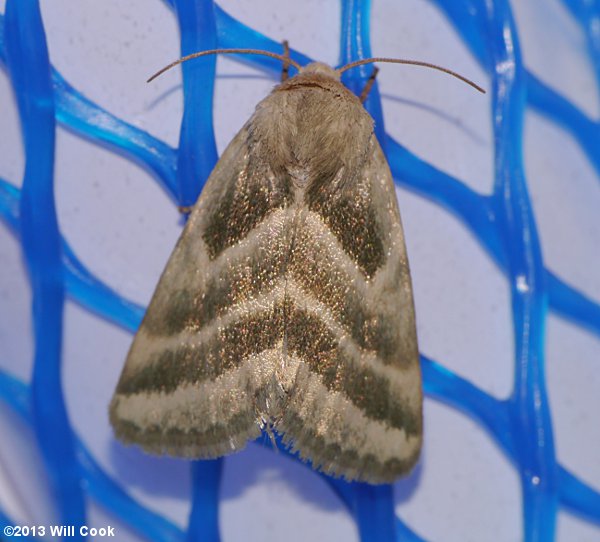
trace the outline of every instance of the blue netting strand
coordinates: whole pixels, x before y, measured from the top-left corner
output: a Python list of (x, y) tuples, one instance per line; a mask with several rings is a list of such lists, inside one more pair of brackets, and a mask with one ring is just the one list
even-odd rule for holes
[[(212, 120), (212, 89), (215, 62), (208, 59), (184, 66), (184, 117), (178, 150), (121, 120), (84, 97), (50, 66), (38, 4), (33, 0), (8, 0), (6, 16), (0, 19), (0, 59), (8, 66), (20, 113), (26, 156), (26, 168), (22, 191), (0, 178), (0, 216), (22, 243), (34, 295), (35, 361), (31, 386), (0, 371), (0, 397), (27, 422), (34, 425), (65, 523), (80, 524), (85, 516), (83, 493), (145, 538), (158, 541), (219, 540), (218, 515), (222, 461), (192, 463), (193, 495), (187, 532), (133, 500), (121, 485), (106, 474), (72, 431), (65, 412), (60, 383), (60, 345), (63, 293), (90, 311), (133, 332), (139, 324), (144, 309), (118, 295), (86, 268), (59, 235), (52, 192), (55, 120), (77, 134), (103, 145), (144, 166), (175, 202), (185, 205), (192, 203), (216, 160)], [(516, 29), (506, 0), (440, 0), (436, 1), (480, 63), (490, 71), (496, 152), (496, 182), (492, 196), (481, 195), (412, 154), (384, 132), (381, 106), (376, 87), (365, 104), (374, 117), (396, 181), (451, 211), (465, 224), (507, 276), (512, 288), (516, 351), (514, 389), (510, 400), (498, 400), (434, 361), (422, 356), (425, 393), (475, 418), (513, 462), (521, 476), (524, 500), (523, 536), (528, 542), (553, 540), (558, 505), (600, 525), (600, 494), (557, 463), (545, 387), (543, 339), (547, 306), (600, 336), (600, 305), (544, 268), (522, 164), (522, 116), (527, 105), (569, 131), (600, 175), (599, 124), (525, 70), (521, 62)], [(181, 26), (182, 52), (217, 47), (249, 47), (281, 52), (281, 45), (237, 21), (210, 1), (171, 1)], [(350, 484), (323, 476), (356, 520), (362, 541), (424, 540), (394, 515), (392, 488)], [(341, 63), (370, 55), (370, 1), (346, 0), (342, 4)], [(598, 1), (564, 0), (585, 31), (591, 58), (597, 68), (600, 62)], [(278, 77), (282, 65), (273, 59), (252, 56), (239, 59)], [(358, 93), (371, 72), (366, 66), (349, 73), (345, 82)], [(291, 57), (303, 65), (311, 59), (294, 50)], [(13, 524), (0, 510), (0, 524)]]
[[(218, 159), (213, 127), (213, 97), (216, 62), (216, 56), (211, 55), (196, 62), (190, 62), (182, 64), (184, 104), (184, 111), (180, 133), (177, 167), (177, 180), (180, 206), (190, 207), (197, 199), (204, 184)], [(190, 542), (201, 539), (212, 542), (220, 541), (218, 525), (218, 501), (223, 459), (192, 463), (193, 491), (187, 538)], [(217, 39), (214, 4), (211, 0), (175, 0), (174, 5), (181, 32), (181, 55), (184, 56), (197, 51), (217, 48)]]
[(547, 87), (537, 78), (528, 72), (527, 77), (527, 96), (529, 104), (539, 112), (547, 115), (554, 121), (566, 129), (583, 149), (596, 170), (600, 173), (600, 125), (593, 121), (580, 111), (570, 102), (560, 95)]
[[(587, 116), (572, 103), (542, 82), (534, 75), (522, 68), (526, 74), (526, 98), (531, 106), (550, 120), (565, 128), (577, 142), (600, 175), (600, 124)], [(434, 0), (436, 4), (448, 17), (467, 45), (472, 53), (487, 70), (493, 65), (489, 57), (489, 50), (486, 45), (482, 45), (482, 40), (486, 38), (487, 30), (483, 16), (483, 4), (478, 0), (457, 0), (453, 2), (446, 0)], [(592, 21), (600, 21), (599, 8), (595, 8), (595, 16), (588, 15), (588, 19)], [(594, 49), (590, 51), (593, 62), (597, 62), (600, 57), (600, 52)], [(572, 7), (581, 3), (570, 0), (564, 2)], [(600, 24), (592, 30), (596, 34), (600, 33)], [(582, 24), (587, 31), (591, 30)]]
[(353, 512), (357, 522), (360, 538), (364, 542), (394, 542), (395, 538), (395, 521), (393, 487), (389, 485), (374, 486), (355, 482), (352, 487), (353, 491)]
[(520, 472), (523, 495), (525, 540), (554, 540), (557, 506), (557, 469), (551, 420), (544, 378), (544, 329), (547, 308), (542, 257), (534, 218), (527, 190), (522, 159), (522, 136), (526, 89), (519, 44), (513, 19), (505, 0), (498, 0), (488, 6), (490, 60), (496, 68), (492, 86), (495, 151), (495, 176), (494, 195), (499, 218), (498, 222), (504, 233), (504, 248), (507, 255), (511, 289), (515, 343), (515, 379), (510, 405), (510, 412)]
[[(122, 487), (105, 473), (82, 443), (75, 437), (76, 462), (82, 475), (83, 485), (91, 498), (107, 510), (112, 512), (114, 517), (129, 525), (132, 529), (149, 540), (164, 542), (183, 542), (184, 536), (183, 532), (167, 520), (140, 505), (125, 492)], [(27, 423), (32, 423), (31, 395), (29, 386), (4, 372), (0, 372), (0, 395), (8, 406)], [(6, 525), (16, 525), (15, 521), (8, 520)]]
[(597, 86), (597, 93), (600, 92), (600, 2), (597, 0), (565, 0), (565, 5), (579, 22), (584, 30), (590, 57), (593, 63)]
[(52, 76), (57, 120), (64, 126), (77, 134), (93, 141), (101, 143), (111, 150), (133, 160), (151, 173), (160, 183), (163, 189), (176, 201), (177, 188), (176, 181), (176, 153), (171, 147), (147, 133), (125, 122), (99, 107), (80, 93), (67, 82), (62, 77), (56, 70), (52, 69)]
[(192, 462), (192, 479), (193, 483), (192, 506), (188, 528), (187, 537), (187, 542), (194, 542), (200, 540), (209, 542), (219, 542), (220, 538), (218, 521), (219, 515), (219, 488), (221, 480), (223, 459), (214, 460)]
[(160, 542), (184, 542), (184, 532), (168, 520), (138, 503), (124, 490), (122, 486), (106, 474), (90, 453), (78, 439), (76, 445), (77, 460), (82, 472), (87, 493), (96, 503), (109, 512), (124, 525), (145, 539)]
[(9, 70), (19, 109), (26, 159), (20, 203), (20, 219), (21, 240), (32, 287), (35, 349), (31, 391), (36, 435), (47, 466), (61, 521), (71, 525), (83, 525), (85, 521), (85, 509), (79, 471), (74, 452), (73, 440), (64, 402), (61, 383), (61, 348), (64, 293), (60, 238), (53, 195), (53, 176), (55, 141), (55, 114), (48, 53), (38, 2), (31, 0), (19, 1), (9, 0), (6, 5), (6, 49)]
[[(216, 55), (211, 55), (196, 62), (182, 63), (184, 104), (184, 110), (180, 134), (177, 167), (177, 176), (180, 205), (185, 207), (193, 205), (197, 199), (204, 183), (210, 174), (218, 158), (213, 127), (213, 90), (215, 77)], [(182, 56), (201, 50), (213, 49), (217, 47), (217, 39), (214, 6), (212, 0), (176, 0), (174, 4), (181, 33), (181, 52)]]
[[(75, 301), (88, 310), (130, 331), (134, 332), (139, 326), (145, 309), (138, 305), (120, 296), (94, 276), (77, 258), (67, 243), (61, 238), (63, 275), (67, 292)], [(20, 235), (19, 215), (20, 191), (6, 181), (0, 178), (0, 215), (11, 230), (16, 235)]]
[[(370, 38), (370, 24), (371, 4), (370, 0), (342, 0), (341, 42), (340, 47), (341, 53), (340, 66), (362, 58), (369, 58), (373, 56), (371, 51)], [(375, 133), (385, 151), (385, 128), (379, 91), (377, 81), (371, 89), (364, 105), (375, 121)], [(374, 69), (374, 65), (364, 65), (345, 72), (342, 76), (342, 80), (346, 86), (356, 94), (360, 95), (366, 82)]]

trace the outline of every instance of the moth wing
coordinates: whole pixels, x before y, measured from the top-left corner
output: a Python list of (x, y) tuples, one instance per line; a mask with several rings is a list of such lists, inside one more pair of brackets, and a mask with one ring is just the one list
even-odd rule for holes
[(388, 164), (376, 139), (372, 135), (364, 166), (353, 179), (343, 183), (324, 183), (305, 195), (305, 206), (297, 222), (288, 276), (287, 297), (290, 308), (287, 317), (286, 334), (288, 382), (283, 384), (289, 396), (277, 426), (286, 441), (316, 468), (330, 474), (375, 483), (390, 482), (409, 471), (417, 461), (422, 442), (422, 390), (412, 290), (404, 238), (394, 186)]
[[(257, 437), (273, 403), (274, 369), (281, 361), (283, 326), (281, 306), (277, 304), (278, 282), (290, 243), (291, 222), (288, 218), (289, 186), (278, 180), (260, 155), (262, 151), (253, 143), (245, 126), (229, 145), (213, 171), (164, 270), (142, 323), (134, 339), (110, 407), (110, 419), (118, 438), (127, 443), (136, 443), (149, 452), (192, 457), (215, 457), (243, 448), (248, 440)], [(279, 286), (281, 299), (284, 290)]]

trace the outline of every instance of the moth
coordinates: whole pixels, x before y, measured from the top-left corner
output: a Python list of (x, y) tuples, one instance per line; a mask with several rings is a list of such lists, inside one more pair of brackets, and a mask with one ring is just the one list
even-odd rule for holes
[(195, 458), (213, 458), (241, 450), (263, 430), (279, 432), (284, 443), (322, 472), (375, 484), (390, 482), (408, 473), (418, 460), (423, 436), (422, 390), (411, 279), (395, 189), (390, 170), (374, 132), (374, 123), (359, 99), (340, 82), (340, 73), (364, 62), (383, 61), (428, 64), (390, 59), (367, 59), (336, 70), (320, 62), (301, 67), (288, 57), (261, 50), (207, 50), (179, 60), (161, 71), (190, 58), (215, 53), (250, 53), (270, 55), (299, 70), (274, 88), (227, 147), (205, 185), (163, 273), (131, 348), (110, 406), (110, 419), (117, 437), (125, 443), (135, 443), (148, 452)]

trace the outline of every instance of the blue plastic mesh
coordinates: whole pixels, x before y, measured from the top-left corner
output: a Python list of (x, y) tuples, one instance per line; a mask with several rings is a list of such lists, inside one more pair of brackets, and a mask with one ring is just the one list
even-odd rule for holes
[[(53, 167), (56, 123), (145, 165), (180, 205), (192, 205), (217, 158), (212, 125), (212, 89), (195, 81), (215, 81), (215, 59), (183, 66), (185, 108), (179, 147), (175, 149), (110, 114), (80, 94), (51, 65), (37, 0), (7, 0), (5, 13), (0, 20), (0, 54), (17, 98), (27, 162), (21, 191), (0, 178), (0, 216), (20, 240), (28, 269), (34, 301), (35, 360), (30, 385), (0, 372), (0, 397), (34, 427), (64, 524), (84, 524), (88, 497), (145, 538), (158, 541), (219, 540), (218, 515), (222, 461), (196, 462), (193, 469), (194, 489), (189, 525), (186, 532), (138, 503), (101, 469), (70, 427), (60, 383), (62, 317), (65, 295), (101, 317), (134, 332), (144, 309), (117, 295), (80, 263), (59, 233), (53, 194)], [(544, 376), (544, 326), (548, 308), (600, 335), (600, 306), (544, 268), (522, 162), (523, 111), (529, 106), (569, 132), (600, 174), (600, 153), (596, 152), (600, 126), (524, 69), (511, 10), (506, 0), (437, 0), (439, 5), (475, 56), (492, 77), (492, 115), (495, 138), (495, 184), (492, 196), (482, 196), (409, 152), (384, 132), (380, 100), (376, 88), (366, 104), (374, 119), (396, 180), (458, 215), (503, 271), (511, 286), (515, 342), (513, 394), (505, 401), (496, 399), (433, 360), (421, 357), (426, 394), (460, 409), (486, 428), (520, 473), (523, 497), (524, 541), (553, 541), (559, 506), (567, 508), (594, 523), (600, 523), (600, 494), (557, 463)], [(240, 23), (207, 0), (171, 0), (180, 25), (182, 54), (208, 48), (240, 46), (279, 51), (281, 45)], [(363, 541), (423, 540), (394, 515), (392, 488), (347, 483), (324, 477), (353, 515)], [(347, 0), (343, 1), (340, 63), (371, 55), (369, 37), (370, 1)], [(596, 1), (562, 0), (585, 32), (598, 83), (600, 79), (600, 7)], [(239, 58), (275, 75), (281, 71), (280, 63), (266, 57)], [(351, 71), (345, 83), (354, 89), (362, 88), (368, 69)], [(304, 65), (310, 59), (295, 51), (292, 57)], [(0, 524), (13, 524), (1, 510)]]

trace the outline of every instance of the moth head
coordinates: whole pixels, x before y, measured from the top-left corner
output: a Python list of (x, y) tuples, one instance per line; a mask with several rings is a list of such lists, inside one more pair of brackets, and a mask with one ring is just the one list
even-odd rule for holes
[(300, 69), (299, 73), (304, 74), (314, 74), (323, 75), (338, 81), (340, 80), (340, 73), (335, 69), (324, 63), (318, 62), (314, 62), (305, 66)]

